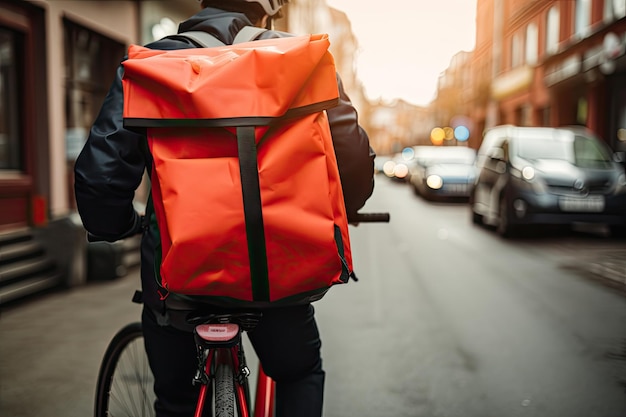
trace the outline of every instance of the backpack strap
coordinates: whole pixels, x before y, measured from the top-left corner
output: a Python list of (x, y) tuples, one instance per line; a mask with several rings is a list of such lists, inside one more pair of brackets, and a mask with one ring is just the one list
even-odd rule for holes
[(193, 41), (198, 45), (202, 47), (213, 47), (224, 46), (226, 45), (214, 36), (206, 32), (202, 31), (188, 31), (190, 32), (185, 32), (169, 37), (172, 38), (180, 37), (187, 38)]
[[(204, 31), (189, 31), (170, 36), (170, 38), (182, 37), (187, 38), (193, 41), (198, 45), (202, 47), (211, 47), (224, 46), (226, 45), (214, 36)], [(240, 30), (235, 37), (233, 44), (241, 43), (251, 41), (257, 38), (262, 33), (268, 29), (251, 26), (246, 26)]]
[(256, 39), (259, 35), (268, 29), (251, 26), (246, 26), (240, 30), (235, 37), (233, 44), (241, 43), (251, 41)]

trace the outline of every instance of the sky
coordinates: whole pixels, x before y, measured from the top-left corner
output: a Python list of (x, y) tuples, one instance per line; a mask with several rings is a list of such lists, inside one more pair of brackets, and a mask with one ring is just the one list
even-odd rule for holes
[[(357, 53), (357, 76), (363, 83), (367, 97), (372, 100), (381, 99), (389, 101), (399, 98), (415, 105), (427, 106), (435, 96), (438, 77), (449, 65), (452, 57), (459, 51), (472, 51), (475, 45), (475, 30), (476, 0), (397, 0), (383, 1), (345, 0), (325, 0), (329, 6), (346, 13), (352, 25), (352, 30), (356, 37), (359, 45)], [(383, 8), (380, 4), (392, 6)]]

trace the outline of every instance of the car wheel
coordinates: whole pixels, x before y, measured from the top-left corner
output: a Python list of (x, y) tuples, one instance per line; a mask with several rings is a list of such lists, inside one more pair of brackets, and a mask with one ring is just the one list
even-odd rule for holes
[(478, 225), (483, 225), (483, 216), (475, 211), (474, 210), (472, 206), (472, 223)]
[(514, 227), (512, 226), (510, 221), (511, 217), (511, 211), (505, 197), (501, 197), (499, 205), (499, 217), (498, 224), (496, 230), (499, 235), (506, 238), (511, 238), (514, 234)]
[(472, 223), (478, 225), (483, 225), (483, 216), (475, 211), (475, 190), (471, 190), (468, 200), (468, 203), (471, 209)]

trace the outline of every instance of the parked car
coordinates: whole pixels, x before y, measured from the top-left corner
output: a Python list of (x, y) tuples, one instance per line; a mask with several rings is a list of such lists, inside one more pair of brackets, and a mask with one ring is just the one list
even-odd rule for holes
[(563, 225), (570, 226), (576, 223), (608, 224), (614, 234), (623, 235), (626, 227), (626, 175), (617, 155), (600, 139), (584, 127), (565, 127), (561, 128), (498, 126), (487, 131), (477, 155), (477, 175), (470, 199), (473, 223), (493, 225), (501, 236), (510, 236), (519, 228), (529, 225)]
[(475, 179), (475, 167), (476, 151), (472, 148), (457, 146), (416, 146), (415, 155), (410, 167), (409, 181), (417, 194), (426, 199), (448, 199), (455, 198), (468, 199)]

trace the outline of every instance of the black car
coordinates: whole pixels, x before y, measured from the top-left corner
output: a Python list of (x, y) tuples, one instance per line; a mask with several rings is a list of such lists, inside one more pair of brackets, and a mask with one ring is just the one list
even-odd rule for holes
[(473, 223), (494, 225), (501, 236), (509, 236), (524, 225), (571, 225), (575, 223), (608, 224), (613, 234), (623, 235), (626, 227), (626, 175), (617, 155), (601, 140), (586, 128), (578, 127), (549, 128), (536, 127), (498, 126), (487, 131), (477, 156), (477, 175), (470, 199)]

